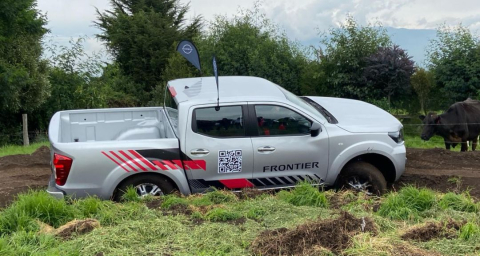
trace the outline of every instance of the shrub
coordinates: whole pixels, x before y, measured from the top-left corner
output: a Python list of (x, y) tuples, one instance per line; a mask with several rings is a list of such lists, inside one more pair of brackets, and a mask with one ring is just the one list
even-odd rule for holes
[(307, 206), (324, 207), (328, 207), (328, 201), (326, 196), (324, 192), (320, 192), (318, 188), (313, 186), (307, 182), (302, 182), (290, 192), (286, 191), (282, 191), (277, 194), (280, 199), (285, 201), (296, 206)]
[(468, 192), (461, 194), (457, 194), (450, 192), (444, 195), (441, 199), (439, 203), (440, 206), (445, 209), (449, 208), (457, 211), (468, 212), (478, 212), (479, 207), (473, 200), (470, 196)]

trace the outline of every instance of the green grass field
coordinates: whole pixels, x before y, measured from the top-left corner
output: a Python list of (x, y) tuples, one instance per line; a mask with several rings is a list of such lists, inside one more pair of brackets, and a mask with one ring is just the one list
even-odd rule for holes
[(0, 147), (0, 157), (8, 155), (23, 154), (30, 154), (42, 146), (48, 146), (50, 145), (48, 141), (44, 141), (46, 142), (41, 142), (33, 143), (26, 147), (18, 145), (12, 145), (4, 146)]
[[(160, 199), (146, 198), (142, 200), (132, 197), (130, 201), (117, 203), (90, 198), (78, 200), (57, 200), (40, 191), (32, 191), (20, 195), (12, 205), (0, 211), (0, 255), (269, 255), (269, 246), (274, 245), (275, 250), (288, 254), (292, 248), (300, 248), (302, 255), (335, 255), (332, 251), (342, 255), (402, 255), (413, 252), (423, 256), (426, 251), (450, 255), (478, 255), (480, 240), (479, 204), (474, 202), (467, 194), (441, 194), (428, 190), (408, 187), (380, 198), (372, 197), (347, 191), (336, 193), (332, 191), (322, 192), (308, 184), (302, 184), (295, 189), (274, 194), (263, 194), (241, 199), (231, 192), (219, 191), (186, 197), (170, 195)], [(59, 237), (50, 232), (41, 232), (39, 221), (57, 228), (71, 220), (93, 218), (99, 221), (101, 226), (86, 234), (73, 234), (69, 237)], [(347, 224), (330, 221), (344, 215), (343, 210), (353, 215)], [(426, 223), (438, 230), (428, 229), (433, 238), (422, 240)], [(347, 225), (356, 225), (352, 232), (346, 234), (343, 228)], [(361, 232), (362, 221), (366, 226), (370, 232)], [(417, 239), (405, 238), (404, 234), (412, 236), (422, 235)], [(343, 241), (341, 248), (335, 247), (335, 241)], [(272, 231), (284, 227), (275, 235)], [(309, 239), (309, 243), (302, 244), (303, 239)], [(316, 240), (316, 235), (326, 236)], [(341, 237), (348, 234), (348, 238)]]

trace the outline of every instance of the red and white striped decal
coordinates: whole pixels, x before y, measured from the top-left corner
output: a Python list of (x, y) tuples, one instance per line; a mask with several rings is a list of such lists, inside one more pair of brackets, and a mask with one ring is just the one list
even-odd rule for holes
[[(178, 160), (156, 160), (150, 161), (134, 150), (118, 150), (117, 152), (113, 151), (106, 152), (104, 151), (100, 152), (127, 172), (134, 171), (132, 172), (145, 171), (155, 171), (162, 170), (164, 171), (182, 169), (182, 161)], [(187, 170), (199, 169), (206, 170), (206, 162), (203, 160), (189, 160), (183, 162), (183, 164)]]

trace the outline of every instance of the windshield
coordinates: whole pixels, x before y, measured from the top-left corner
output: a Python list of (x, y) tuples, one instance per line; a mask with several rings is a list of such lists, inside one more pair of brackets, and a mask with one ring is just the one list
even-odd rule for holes
[(319, 117), (320, 116), (325, 117), (322, 113), (302, 99), (294, 94), (279, 86), (280, 89), (284, 94), (287, 99), (296, 105), (297, 105), (305, 109), (310, 111), (311, 113), (316, 114), (320, 113)]

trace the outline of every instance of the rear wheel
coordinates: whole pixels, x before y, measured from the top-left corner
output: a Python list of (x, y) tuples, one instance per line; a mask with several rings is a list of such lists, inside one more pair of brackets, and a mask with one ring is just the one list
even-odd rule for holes
[(369, 163), (365, 162), (354, 162), (347, 165), (342, 172), (339, 177), (337, 183), (337, 188), (351, 189), (357, 191), (361, 191), (371, 195), (381, 195), (386, 192), (387, 187), (387, 183), (383, 175), (376, 167)]
[(139, 197), (144, 197), (148, 195), (155, 196), (161, 196), (172, 193), (175, 188), (173, 184), (166, 178), (162, 176), (158, 175), (135, 175), (123, 182), (121, 184), (117, 189), (114, 195), (113, 199), (116, 201), (121, 201), (124, 194), (125, 194), (128, 187), (133, 187), (136, 191)]

